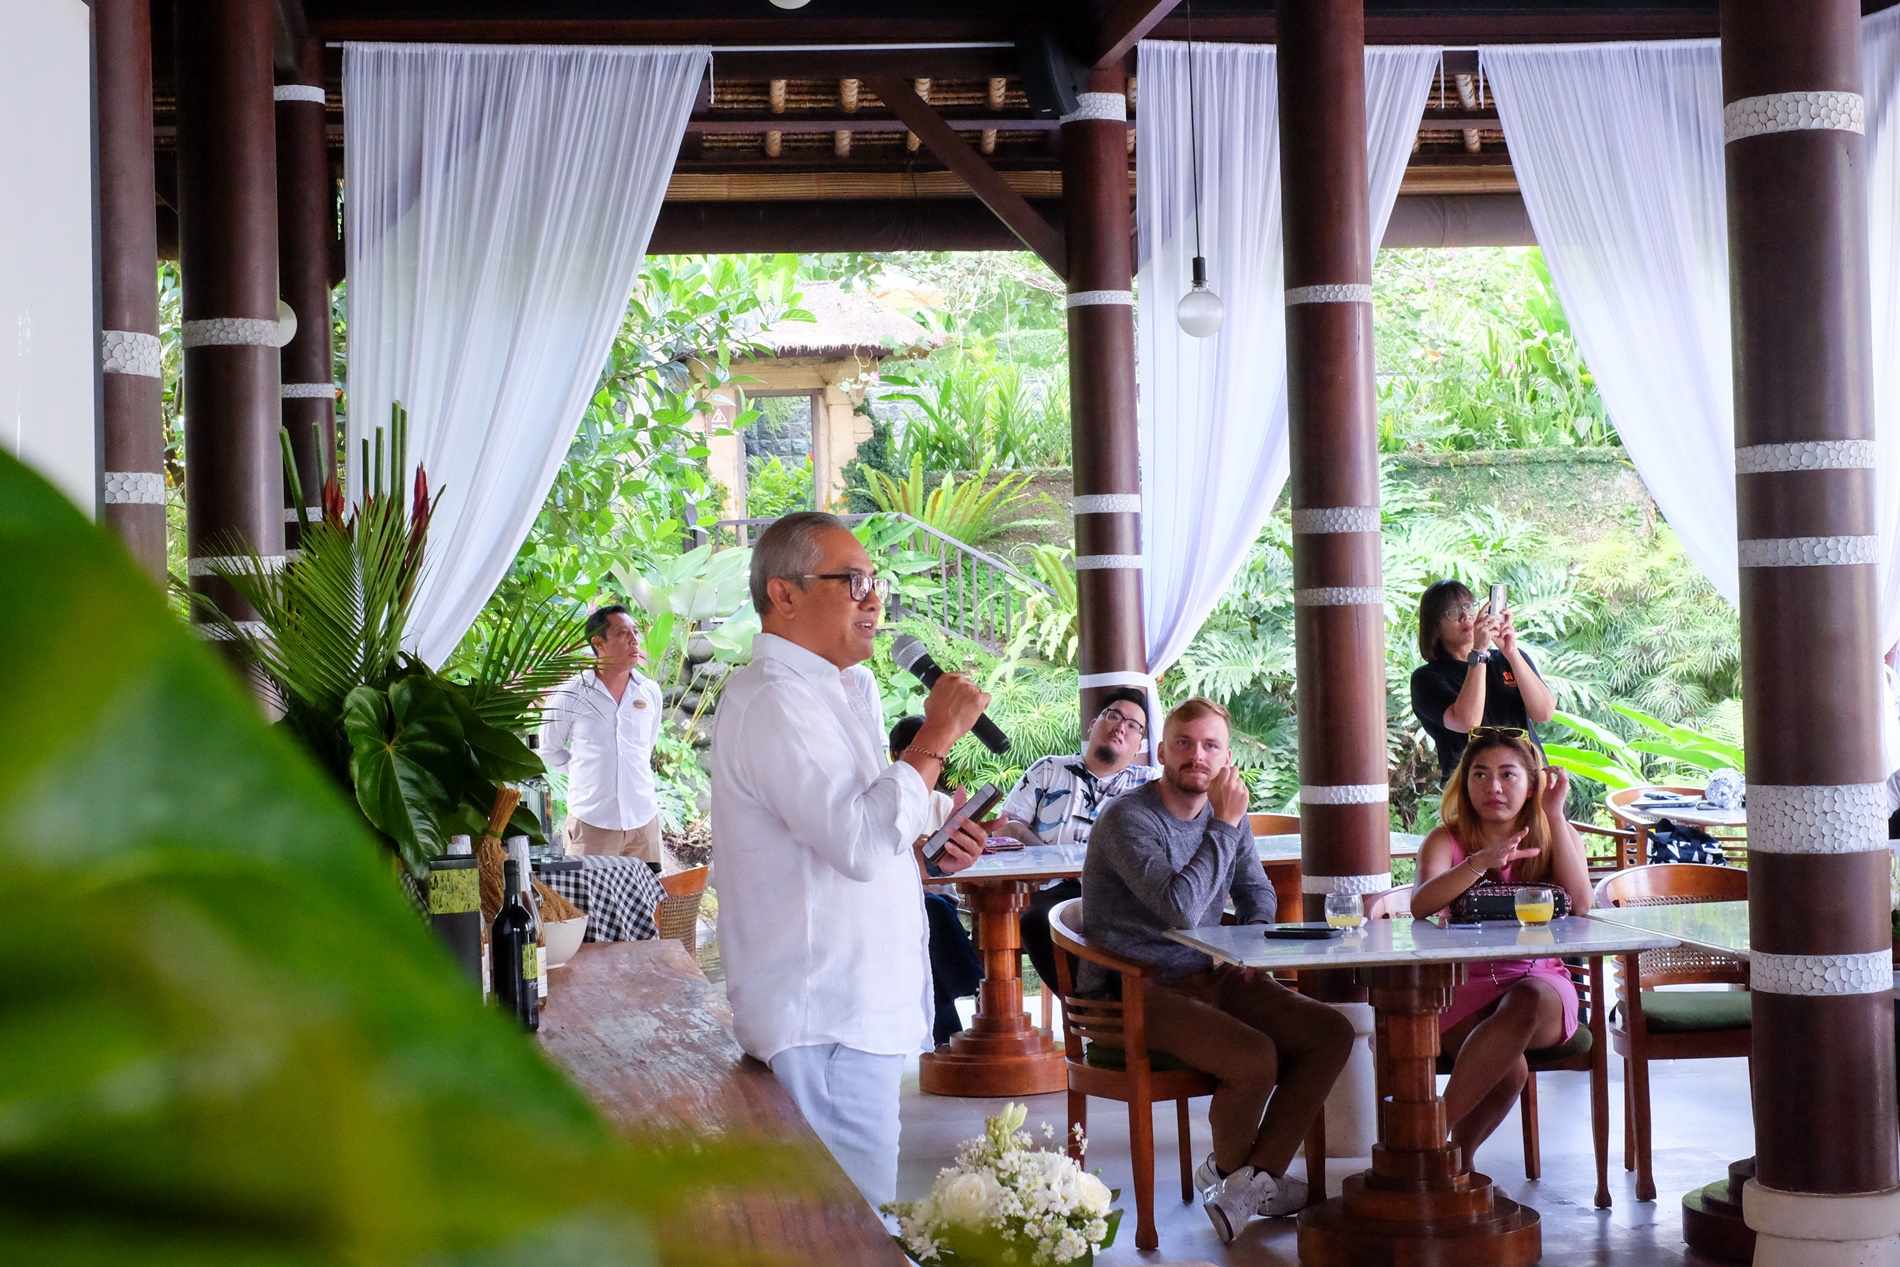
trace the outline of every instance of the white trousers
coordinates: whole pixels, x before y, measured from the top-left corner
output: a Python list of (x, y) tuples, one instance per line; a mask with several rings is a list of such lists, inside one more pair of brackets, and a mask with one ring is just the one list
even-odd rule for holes
[(895, 1200), (899, 1150), (899, 1095), (905, 1059), (902, 1055), (878, 1055), (836, 1044), (793, 1047), (774, 1056), (769, 1064), (813, 1129), (874, 1209)]

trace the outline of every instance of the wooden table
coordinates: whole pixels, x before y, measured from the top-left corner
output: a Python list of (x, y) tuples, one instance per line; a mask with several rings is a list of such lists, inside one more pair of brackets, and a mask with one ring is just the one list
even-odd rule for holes
[[(796, 1263), (902, 1267), (906, 1259), (863, 1198), (810, 1128), (769, 1067), (744, 1055), (734, 1035), (723, 996), (710, 985), (678, 941), (666, 940), (585, 944), (568, 965), (555, 971), (538, 1035), (546, 1050), (611, 1122), (631, 1132), (739, 1136), (808, 1150), (805, 1187), (798, 1192), (752, 1191), (708, 1197), (670, 1219), (666, 1241), (697, 1246), (707, 1255)], [(676, 1261), (700, 1261), (699, 1252)]]
[[(1747, 961), (1749, 946), (1749, 903), (1745, 901), (1686, 902), (1663, 905), (1599, 908), (1590, 917), (1627, 928), (1656, 932), (1715, 954)], [(1731, 1164), (1727, 1177), (1685, 1194), (1681, 1199), (1684, 1240), (1698, 1254), (1724, 1261), (1743, 1263), (1753, 1261), (1755, 1234), (1743, 1221), (1742, 1189), (1756, 1169), (1753, 1156)], [(1640, 977), (1626, 981), (1628, 990), (1640, 990)]]
[[(1699, 802), (1684, 802), (1682, 806), (1659, 806), (1640, 808), (1618, 799), (1626, 795), (1620, 791), (1606, 798), (1605, 807), (1620, 826), (1635, 833), (1635, 839), (1629, 847), (1634, 853), (1633, 859), (1628, 859), (1629, 865), (1643, 865), (1649, 861), (1647, 842), (1649, 829), (1666, 817), (1674, 823), (1710, 829), (1721, 828), (1746, 829), (1746, 808), (1730, 810), (1693, 808)], [(1699, 796), (1706, 789), (1683, 786), (1671, 787), (1648, 785), (1631, 790), (1627, 800), (1641, 801), (1660, 793), (1678, 793)]]
[[(1066, 1089), (1063, 1049), (1028, 1016), (1023, 1007), (1019, 921), (1034, 892), (1048, 881), (1081, 877), (1087, 846), (1049, 845), (988, 854), (955, 878), (975, 924), (974, 942), (985, 967), (972, 1026), (920, 1059), (920, 1087), (926, 1093), (989, 1098), (1046, 1094)], [(1291, 833), (1256, 837), (1257, 854), (1279, 894), (1299, 889), (1300, 835)], [(1392, 857), (1415, 857), (1422, 835), (1392, 833)]]
[(1169, 933), (1170, 938), (1234, 965), (1275, 970), (1350, 969), (1380, 1018), (1378, 1058), (1390, 1073), (1371, 1169), (1346, 1179), (1342, 1196), (1313, 1205), (1299, 1215), (1298, 1258), (1309, 1267), (1446, 1264), (1521, 1267), (1541, 1258), (1541, 1228), (1538, 1213), (1497, 1193), (1488, 1177), (1469, 1170), (1467, 1160), (1448, 1141), (1448, 1124), (1436, 1080), (1440, 1018), (1470, 961), (1604, 955), (1673, 945), (1667, 937), (1572, 916), (1529, 930), (1512, 923), (1489, 923), (1474, 929), (1445, 929), (1423, 920), (1372, 920), (1360, 934), (1324, 941), (1267, 940), (1258, 926), (1224, 926)]

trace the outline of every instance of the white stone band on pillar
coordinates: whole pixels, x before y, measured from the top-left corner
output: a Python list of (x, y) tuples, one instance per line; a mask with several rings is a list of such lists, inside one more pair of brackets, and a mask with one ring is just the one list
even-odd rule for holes
[(1748, 846), (1751, 851), (1776, 854), (1830, 855), (1881, 851), (1888, 848), (1885, 784), (1878, 783), (1804, 786), (1752, 783), (1747, 787)]
[(1142, 499), (1140, 494), (1113, 493), (1080, 495), (1073, 498), (1071, 508), (1073, 514), (1139, 513), (1142, 508)]
[(1844, 566), (1874, 564), (1877, 560), (1878, 537), (1843, 535), (1740, 540), (1738, 544), (1738, 563), (1742, 568), (1771, 567)]
[[(304, 516), (313, 522), (321, 521), (325, 515), (322, 506), (304, 507)], [(286, 524), (294, 524), (299, 522), (299, 513), (296, 507), (287, 507), (284, 512), (284, 516)]]
[(1389, 798), (1389, 788), (1386, 783), (1361, 785), (1301, 785), (1299, 792), (1299, 802), (1309, 805), (1349, 805), (1386, 803)]
[(1072, 562), (1072, 568), (1077, 571), (1130, 569), (1139, 570), (1143, 567), (1143, 557), (1137, 554), (1104, 554), (1077, 556)]
[(185, 348), (216, 346), (246, 346), (279, 348), (289, 341), (283, 334), (283, 327), (278, 320), (235, 317), (190, 320), (183, 324), (182, 341)]
[(1889, 994), (1893, 988), (1891, 949), (1876, 952), (1823, 955), (1787, 955), (1751, 950), (1749, 954), (1750, 972), (1749, 987), (1756, 992), (1803, 996)]
[(105, 330), (100, 333), (103, 373), (157, 378), (161, 376), (162, 347), (158, 335), (133, 331)]
[(273, 100), (278, 103), (291, 102), (315, 104), (321, 106), (326, 104), (325, 88), (315, 85), (285, 84), (274, 86)]
[(1875, 443), (1870, 440), (1826, 440), (1744, 446), (1735, 451), (1735, 467), (1737, 475), (1812, 470), (1875, 469)]
[(1078, 689), (1121, 686), (1128, 686), (1151, 690), (1155, 687), (1153, 675), (1141, 671), (1129, 670), (1118, 670), (1079, 675)]
[(1383, 606), (1383, 586), (1362, 586), (1358, 587), (1324, 587), (1294, 590), (1294, 600), (1296, 607), (1340, 606)]
[(1308, 304), (1347, 303), (1364, 303), (1369, 304), (1373, 302), (1373, 287), (1369, 284), (1326, 284), (1289, 288), (1285, 291), (1285, 305), (1290, 307)]
[(1306, 894), (1325, 895), (1337, 894), (1364, 895), (1387, 892), (1395, 887), (1389, 872), (1349, 876), (1301, 875), (1302, 892)]
[(1865, 104), (1861, 94), (1827, 90), (1776, 93), (1747, 98), (1725, 105), (1723, 112), (1725, 144), (1753, 136), (1794, 131), (1831, 130), (1865, 133)]
[(103, 497), (106, 504), (126, 504), (163, 505), (165, 501), (165, 477), (159, 472), (105, 472), (103, 476)]
[(330, 383), (283, 383), (280, 389), (281, 399), (335, 399), (335, 386)]
[(192, 577), (224, 576), (229, 574), (248, 575), (255, 571), (272, 572), (281, 570), (285, 562), (284, 555), (255, 556), (205, 556), (189, 558), (187, 566), (188, 575)]
[[(223, 625), (197, 622), (193, 627), (200, 636), (213, 641), (230, 641), (234, 635)], [(256, 639), (267, 639), (269, 634), (268, 626), (262, 621), (238, 621), (234, 623), (241, 634)]]
[(1077, 95), (1077, 107), (1073, 112), (1060, 116), (1059, 123), (1064, 124), (1088, 121), (1109, 121), (1127, 123), (1127, 98), (1121, 93), (1084, 92)]
[(1134, 299), (1132, 290), (1088, 290), (1068, 293), (1065, 297), (1065, 308), (1069, 309), (1094, 306), (1133, 306)]
[(1292, 531), (1298, 535), (1311, 535), (1358, 532), (1376, 532), (1381, 530), (1381, 516), (1378, 507), (1350, 506), (1346, 507), (1297, 509), (1292, 511)]
[(1900, 1188), (1875, 1193), (1837, 1194), (1787, 1192), (1764, 1187), (1756, 1178), (1749, 1178), (1742, 1190), (1743, 1220), (1756, 1234), (1755, 1267), (1889, 1267), (1900, 1262)]

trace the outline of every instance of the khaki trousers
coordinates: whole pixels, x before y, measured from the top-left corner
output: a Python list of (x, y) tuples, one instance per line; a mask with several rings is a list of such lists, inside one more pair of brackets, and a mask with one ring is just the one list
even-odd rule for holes
[(567, 853), (636, 857), (654, 865), (663, 862), (661, 823), (657, 816), (643, 826), (632, 829), (620, 830), (594, 827), (569, 814), (565, 821), (564, 835)]
[(1295, 993), (1262, 973), (1249, 980), (1242, 969), (1224, 963), (1208, 971), (1164, 982), (1147, 981), (1143, 996), (1149, 1050), (1165, 1051), (1217, 1080), (1209, 1111), (1216, 1165), (1225, 1173), (1246, 1165), (1282, 1175), (1348, 1057), (1354, 1036), (1350, 1022), (1334, 1008)]

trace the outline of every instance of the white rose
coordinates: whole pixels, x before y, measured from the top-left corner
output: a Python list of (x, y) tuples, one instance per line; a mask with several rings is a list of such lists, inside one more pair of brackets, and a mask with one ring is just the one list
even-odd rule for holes
[(956, 1175), (941, 1183), (932, 1195), (933, 1212), (938, 1223), (952, 1226), (975, 1227), (985, 1219), (992, 1203), (1001, 1193), (1001, 1187), (987, 1170)]
[(1085, 1210), (1092, 1214), (1105, 1215), (1109, 1210), (1113, 1195), (1106, 1184), (1095, 1175), (1087, 1172), (1079, 1172), (1074, 1181), (1080, 1203)]

